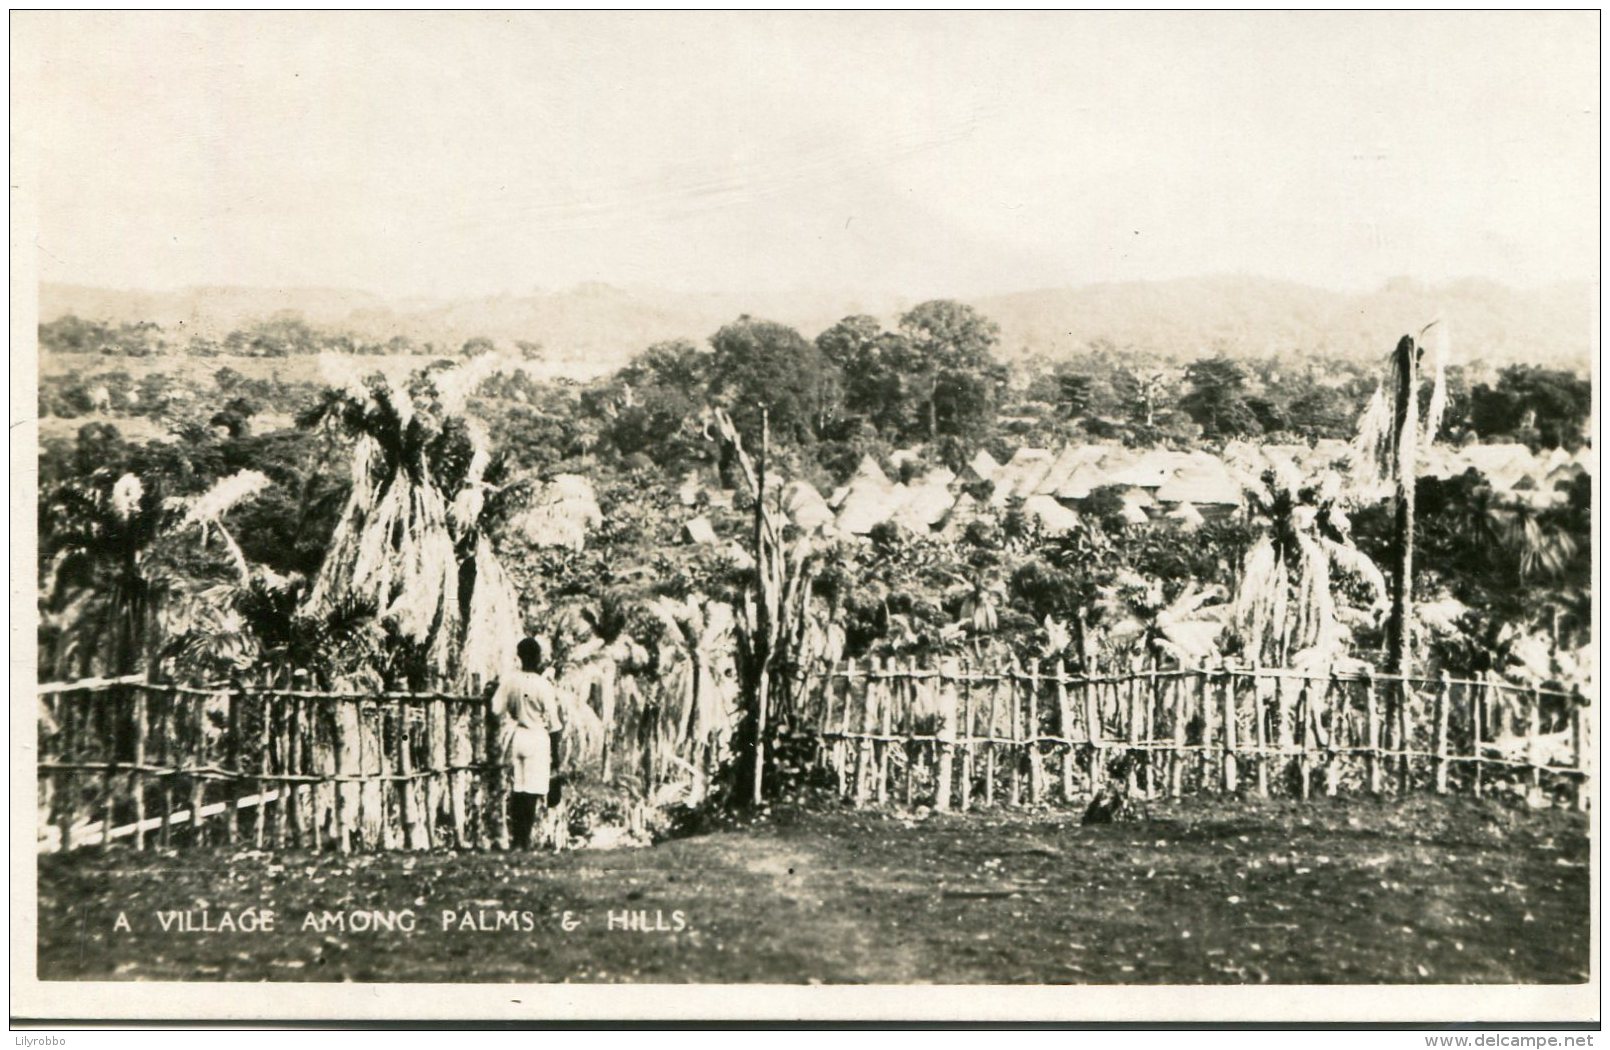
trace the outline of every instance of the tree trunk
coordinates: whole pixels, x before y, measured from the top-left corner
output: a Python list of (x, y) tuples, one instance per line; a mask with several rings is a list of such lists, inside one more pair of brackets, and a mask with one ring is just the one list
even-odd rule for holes
[[(1397, 571), (1393, 583), (1393, 603), (1390, 634), (1390, 665), (1404, 680), (1410, 676), (1412, 661), (1412, 604), (1414, 503), (1417, 472), (1417, 450), (1418, 434), (1416, 388), (1417, 347), (1413, 338), (1405, 334), (1400, 340), (1394, 352), (1393, 366), (1398, 380), (1393, 426), (1395, 463), (1394, 470), (1398, 489), (1393, 541)], [(1407, 682), (1403, 681), (1396, 692), (1399, 703), (1407, 696)]]

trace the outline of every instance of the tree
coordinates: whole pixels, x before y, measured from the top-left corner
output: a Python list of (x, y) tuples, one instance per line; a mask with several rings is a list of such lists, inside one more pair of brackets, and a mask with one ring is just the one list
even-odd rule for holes
[(1217, 641), (1230, 607), (1221, 603), (1225, 592), (1215, 584), (1200, 588), (1195, 581), (1189, 581), (1170, 599), (1162, 582), (1125, 570), (1106, 588), (1098, 605), (1109, 643), (1117, 649), (1134, 648), (1143, 653), (1150, 667), (1161, 667), (1165, 656), (1180, 666), (1200, 665), (1218, 652)]
[(210, 425), (225, 428), (231, 438), (237, 439), (250, 436), (251, 430), (251, 418), (261, 410), (259, 406), (248, 398), (235, 397), (229, 399), (220, 410), (211, 417)]
[(700, 440), (692, 425), (699, 417), (711, 379), (711, 355), (683, 339), (655, 344), (633, 358), (606, 389), (611, 400), (606, 435), (622, 457), (643, 453), (662, 466), (683, 462), (696, 452)]
[[(1401, 676), (1402, 700), (1406, 703), (1407, 681), (1412, 672), (1413, 562), (1418, 448), (1434, 440), (1446, 405), (1445, 367), (1446, 353), (1446, 328), (1438, 328), (1434, 350), (1434, 378), (1423, 427), (1420, 421), (1420, 362), (1423, 352), (1415, 336), (1402, 335), (1389, 359), (1387, 378), (1380, 384), (1360, 420), (1357, 447), (1360, 468), (1354, 475), (1365, 486), (1377, 477), (1390, 479), (1395, 489), (1393, 558), (1397, 565), (1393, 580), (1392, 620), (1389, 630), (1390, 657), (1395, 671)], [(1420, 332), (1422, 336), (1437, 323), (1433, 322)]]
[(844, 318), (817, 337), (817, 346), (823, 355), (840, 373), (846, 411), (865, 419), (885, 435), (897, 438), (912, 429), (910, 424), (915, 411), (910, 386), (911, 353), (907, 340), (900, 334), (883, 331), (875, 319), (864, 314)]
[(1584, 427), (1592, 409), (1592, 387), (1589, 381), (1568, 371), (1529, 365), (1513, 365), (1501, 370), (1496, 385), (1479, 384), (1471, 393), (1471, 420), (1476, 433), (1485, 438), (1500, 436), (1519, 437), (1533, 429), (1533, 447), (1576, 449), (1584, 443)]
[(1340, 614), (1336, 578), (1351, 577), (1364, 585), (1371, 598), (1371, 616), (1386, 605), (1386, 584), (1378, 568), (1351, 542), (1349, 525), (1339, 505), (1316, 488), (1284, 489), (1271, 472), (1264, 477), (1265, 492), (1250, 492), (1249, 514), (1259, 524), (1260, 534), (1245, 557), (1235, 601), (1237, 625), (1247, 656), (1276, 665), (1328, 669), (1346, 656), (1351, 642), (1347, 622)]
[(518, 598), (490, 543), (490, 529), (517, 496), (517, 489), (498, 476), (507, 466), (486, 449), (483, 436), (462, 417), (463, 400), (478, 377), (468, 363), (457, 369), (425, 369), (402, 391), (377, 374), (359, 390), (332, 390), (300, 419), (305, 427), (327, 426), (352, 440), (352, 487), (326, 556), (303, 606), (302, 614), (318, 617), (353, 603), (376, 610), (392, 643), (390, 672), (416, 685), (427, 670), (467, 680), (473, 674), (491, 680), (513, 664), (513, 647), (522, 632)]
[(1180, 402), (1182, 408), (1203, 430), (1204, 436), (1215, 439), (1226, 439), (1261, 433), (1262, 427), (1246, 399), (1246, 372), (1239, 363), (1224, 355), (1193, 362), (1185, 369), (1185, 378), (1191, 389)]
[(1089, 413), (1094, 403), (1096, 382), (1092, 376), (1081, 373), (1061, 374), (1057, 377), (1059, 406), (1065, 418), (1076, 420), (1081, 419)]
[(900, 318), (900, 328), (909, 349), (908, 373), (915, 378), (929, 440), (943, 433), (966, 435), (975, 434), (993, 421), (998, 387), (1006, 377), (993, 352), (999, 340), (999, 326), (970, 306), (951, 300), (930, 300), (915, 307)]
[(761, 407), (768, 409), (773, 438), (811, 444), (838, 412), (840, 396), (837, 370), (826, 360), (819, 349), (790, 327), (744, 315), (712, 336), (711, 389), (718, 401), (729, 408), (734, 420), (745, 435), (758, 434)]

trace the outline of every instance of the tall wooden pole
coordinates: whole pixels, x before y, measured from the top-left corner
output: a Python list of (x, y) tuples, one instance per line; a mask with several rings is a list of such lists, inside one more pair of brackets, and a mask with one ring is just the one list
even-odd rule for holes
[[(1417, 474), (1417, 448), (1419, 435), (1417, 389), (1418, 348), (1412, 335), (1403, 335), (1393, 353), (1392, 369), (1397, 381), (1393, 420), (1392, 448), (1394, 456), (1393, 472), (1397, 488), (1394, 541), (1397, 569), (1393, 582), (1390, 640), (1390, 666), (1400, 678), (1393, 696), (1400, 709), (1407, 705), (1412, 671), (1412, 608), (1414, 505)], [(1406, 742), (1400, 739), (1396, 742), (1399, 749), (1406, 749)]]
[(768, 599), (770, 568), (765, 531), (766, 470), (769, 448), (769, 412), (764, 404), (761, 408), (761, 438), (757, 461), (757, 483), (755, 497), (754, 529), (755, 562), (757, 578), (757, 610), (760, 620), (756, 634), (767, 650), (761, 655), (757, 687), (756, 736), (754, 746), (754, 772), (752, 784), (752, 801), (757, 807), (762, 801), (765, 746), (764, 735), (766, 727), (769, 686), (771, 611)]

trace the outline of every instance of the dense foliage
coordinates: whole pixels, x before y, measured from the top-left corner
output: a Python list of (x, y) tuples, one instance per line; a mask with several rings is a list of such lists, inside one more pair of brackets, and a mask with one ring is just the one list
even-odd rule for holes
[[(541, 348), (472, 339), (449, 354), (401, 340), (367, 345), (282, 315), (216, 342), (175, 337), (152, 325), (104, 325), (69, 317), (40, 327), (53, 366), (40, 384), (41, 416), (67, 423), (45, 428), (40, 460), (43, 633), (52, 654), (45, 673), (133, 667), (164, 645), (139, 637), (142, 604), (111, 609), (84, 602), (86, 591), (202, 594), (240, 575), (213, 542), (175, 539), (175, 507), (248, 470), (267, 481), (218, 517), (250, 568), (229, 629), (279, 639), (222, 656), (319, 651), (306, 638), (293, 644), (290, 612), (323, 568), (352, 488), (351, 441), (374, 422), (330, 394), (322, 378), (249, 361), (333, 351), (404, 364), (420, 384), (457, 362), (499, 360), (467, 393), (462, 410), (495, 455), (467, 486), (472, 447), (451, 419), (436, 418), (419, 451), (448, 504), (469, 488), (495, 496), (481, 527), (450, 532), (466, 574), (483, 535), (511, 577), (527, 629), (557, 630), (565, 646), (584, 654), (624, 639), (622, 682), (688, 649), (647, 610), (661, 599), (703, 617), (706, 603), (740, 604), (752, 502), (706, 425), (708, 407), (725, 407), (752, 448), (762, 405), (769, 411), (771, 476), (811, 482), (824, 493), (849, 478), (867, 456), (900, 481), (943, 464), (957, 470), (981, 447), (1003, 460), (1021, 446), (1097, 440), (1192, 449), (1244, 438), (1297, 443), (1351, 437), (1379, 375), (1345, 360), (1235, 357), (1220, 347), (1185, 366), (1099, 341), (1069, 359), (1003, 365), (997, 326), (968, 306), (944, 300), (919, 304), (888, 327), (872, 316), (848, 316), (810, 339), (785, 325), (744, 315), (712, 334), (706, 346), (683, 340), (652, 344), (612, 375), (586, 383), (548, 378), (524, 364)], [(1335, 620), (1338, 650), (1369, 659), (1383, 643), (1375, 585), (1359, 563), (1389, 565), (1389, 506), (1273, 485), (1242, 514), (1205, 521), (1188, 536), (1170, 519), (1130, 525), (1119, 491), (1092, 492), (1078, 529), (1047, 536), (1019, 505), (988, 507), (989, 485), (973, 486), (986, 504), (965, 528), (920, 536), (891, 524), (822, 552), (810, 599), (818, 653), (854, 657), (1108, 660), (1285, 657), (1315, 648), (1331, 620), (1276, 625), (1256, 611), (1304, 601)], [(1417, 596), (1463, 623), (1461, 634), (1426, 626), (1420, 656), (1460, 671), (1507, 661), (1467, 640), (1547, 638), (1552, 650), (1576, 649), (1589, 631), (1591, 482), (1580, 476), (1563, 504), (1543, 510), (1501, 495), (1474, 475), (1421, 482)], [(1492, 374), (1449, 368), (1443, 441), (1520, 441), (1535, 449), (1580, 447), (1592, 399), (1589, 381), (1572, 373), (1520, 366)], [(570, 473), (591, 479), (602, 521), (580, 548), (536, 542), (519, 524), (520, 503), (549, 479)], [(71, 619), (122, 616), (99, 663), (66, 643)], [(136, 476), (153, 517), (129, 519), (114, 542), (108, 516), (117, 483)], [(176, 379), (179, 355), (227, 355), (199, 387)], [(380, 610), (328, 607), (322, 638)], [(687, 543), (683, 525), (697, 515), (710, 521), (717, 543)]]

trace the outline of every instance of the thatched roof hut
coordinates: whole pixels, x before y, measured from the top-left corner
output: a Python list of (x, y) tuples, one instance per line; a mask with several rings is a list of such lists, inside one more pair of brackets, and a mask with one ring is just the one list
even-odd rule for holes
[(684, 522), (682, 529), (682, 535), (684, 542), (697, 545), (713, 544), (718, 542), (718, 537), (711, 523), (707, 517), (699, 516)]
[(1027, 498), (1023, 505), (1023, 512), (1038, 522), (1042, 529), (1053, 534), (1069, 531), (1079, 525), (1080, 517), (1076, 512), (1064, 506), (1050, 495), (1038, 494)]
[(785, 514), (795, 526), (807, 532), (814, 532), (831, 525), (835, 515), (817, 489), (807, 481), (797, 480), (786, 484), (782, 491), (782, 503)]
[(964, 467), (960, 475), (960, 480), (964, 483), (972, 483), (980, 481), (993, 481), (1001, 468), (1000, 464), (993, 458), (987, 450), (979, 449)]
[(993, 478), (994, 488), (991, 498), (993, 505), (1004, 506), (1013, 498), (1022, 498), (1033, 494), (1035, 488), (1045, 476), (1053, 462), (1053, 457), (1049, 449), (1026, 447), (1018, 450)]

